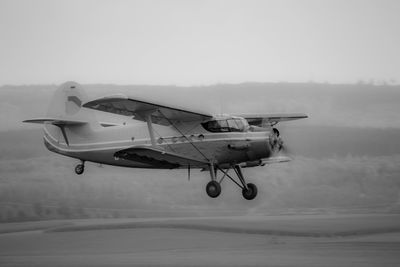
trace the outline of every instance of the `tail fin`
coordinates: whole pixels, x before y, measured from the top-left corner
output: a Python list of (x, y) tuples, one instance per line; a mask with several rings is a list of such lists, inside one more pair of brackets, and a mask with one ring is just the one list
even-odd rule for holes
[(66, 82), (59, 87), (54, 94), (47, 112), (47, 117), (43, 118), (38, 118), (26, 120), (23, 122), (34, 123), (48, 123), (59, 126), (59, 125), (66, 126), (90, 125), (93, 129), (100, 126), (93, 112), (88, 109), (82, 109), (83, 104), (89, 101), (87, 96), (81, 85), (75, 82)]
[(59, 119), (69, 121), (85, 122), (89, 124), (93, 127), (99, 126), (94, 114), (90, 110), (81, 108), (83, 104), (89, 101), (88, 97), (81, 85), (75, 82), (66, 82), (59, 87), (54, 94), (48, 110), (47, 115), (50, 118)]
[[(69, 140), (73, 140), (82, 135), (87, 135), (94, 129), (101, 127), (94, 114), (92, 109), (81, 108), (83, 104), (89, 101), (89, 100), (81, 85), (75, 82), (66, 82), (59, 87), (54, 94), (48, 110), (46, 118), (39, 118), (27, 120), (23, 122), (34, 123), (39, 123), (44, 124), (45, 129), (55, 138), (53, 139), (61, 140), (55, 137), (61, 133), (66, 144), (69, 145)], [(53, 125), (58, 127), (49, 127)]]

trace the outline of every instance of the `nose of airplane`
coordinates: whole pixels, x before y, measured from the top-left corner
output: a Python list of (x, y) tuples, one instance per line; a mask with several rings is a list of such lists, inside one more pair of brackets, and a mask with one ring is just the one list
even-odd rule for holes
[(273, 128), (269, 137), (269, 141), (271, 148), (272, 153), (277, 153), (281, 151), (283, 147), (283, 141), (280, 135), (280, 132), (275, 128)]

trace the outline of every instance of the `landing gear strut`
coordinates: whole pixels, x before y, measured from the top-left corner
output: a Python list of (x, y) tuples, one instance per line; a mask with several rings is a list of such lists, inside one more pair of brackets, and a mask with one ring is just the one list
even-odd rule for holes
[(220, 195), (221, 191), (221, 187), (220, 183), (222, 180), (219, 183), (216, 179), (217, 171), (215, 168), (213, 163), (211, 163), (210, 166), (210, 171), (211, 181), (207, 184), (206, 189), (206, 191), (209, 197), (214, 198), (218, 197)]
[(79, 175), (83, 174), (85, 166), (84, 167), (84, 162), (83, 160), (80, 164), (76, 165), (75, 169), (75, 173), (78, 175)]
[[(257, 195), (258, 191), (256, 185), (250, 183), (246, 183), (243, 174), (239, 165), (234, 165), (233, 168), (239, 180), (239, 182), (232, 178), (228, 173), (231, 167), (226, 170), (226, 171), (216, 166), (217, 169), (212, 165), (210, 165), (210, 172), (212, 180), (207, 184), (206, 189), (207, 194), (212, 198), (215, 198), (219, 196), (221, 192), (221, 183), (225, 177), (227, 177), (238, 186), (242, 189), (242, 195), (246, 200), (250, 200), (254, 199)], [(217, 170), (220, 170), (223, 174), (223, 175), (219, 182), (218, 182), (216, 178)]]
[(242, 193), (243, 197), (247, 200), (251, 200), (255, 198), (257, 195), (257, 186), (251, 183), (246, 184), (243, 174), (239, 165), (236, 165), (235, 164), (234, 169), (240, 181), (242, 186), (236, 183), (238, 186), (242, 188)]

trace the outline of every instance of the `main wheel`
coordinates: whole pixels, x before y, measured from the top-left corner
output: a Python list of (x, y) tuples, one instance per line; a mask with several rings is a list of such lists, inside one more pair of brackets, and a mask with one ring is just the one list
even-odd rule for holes
[(84, 165), (82, 164), (78, 164), (77, 166), (76, 164), (75, 171), (77, 175), (81, 175), (84, 171)]
[(211, 181), (207, 184), (206, 189), (206, 191), (209, 197), (214, 198), (218, 197), (220, 195), (221, 191), (221, 187), (219, 183), (215, 181)]
[(247, 190), (245, 187), (242, 191), (242, 193), (243, 197), (247, 200), (251, 200), (254, 199), (257, 195), (257, 189), (256, 185), (252, 184), (253, 183), (248, 183), (247, 186)]

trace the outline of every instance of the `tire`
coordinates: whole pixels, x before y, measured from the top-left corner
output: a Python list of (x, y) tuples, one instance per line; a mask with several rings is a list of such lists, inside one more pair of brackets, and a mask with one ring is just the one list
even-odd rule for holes
[(252, 184), (253, 183), (248, 183), (247, 186), (247, 190), (245, 187), (242, 191), (242, 193), (243, 197), (247, 200), (251, 200), (254, 199), (257, 195), (258, 190), (257, 189), (256, 185)]
[(221, 187), (219, 183), (215, 181), (211, 181), (207, 184), (206, 189), (207, 195), (212, 198), (215, 198), (219, 196), (221, 192)]
[(84, 166), (83, 164), (80, 164), (76, 165), (75, 169), (75, 173), (78, 175), (79, 175), (83, 174), (84, 170)]

